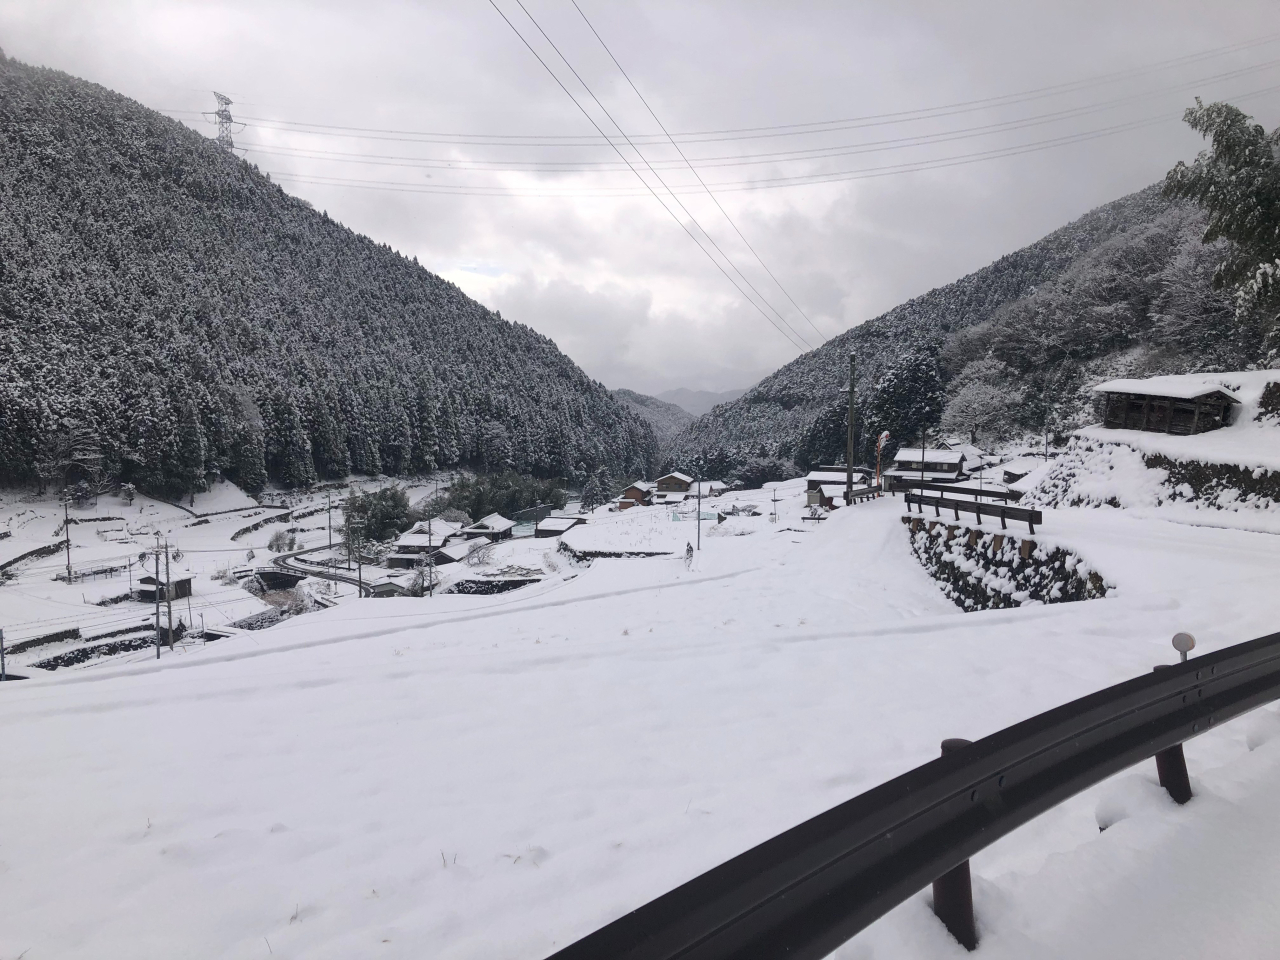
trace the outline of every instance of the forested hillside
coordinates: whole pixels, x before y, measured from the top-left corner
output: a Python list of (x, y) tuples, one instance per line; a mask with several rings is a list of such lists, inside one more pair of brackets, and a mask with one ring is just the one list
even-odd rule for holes
[(254, 167), (174, 121), (110, 91), (55, 71), (19, 64), (0, 55), (0, 483), (31, 482), (75, 445), (99, 448), (102, 474), (160, 492), (182, 493), (221, 473), (253, 491), (270, 479), (289, 487), (353, 472), (400, 474), (462, 463), (559, 478), (604, 467), (618, 476), (647, 474), (658, 452), (652, 429), (540, 335), (491, 312), (412, 260), (351, 231), (281, 190)]
[(903, 442), (918, 439), (921, 425), (996, 442), (1030, 434), (1059, 433), (1093, 418), (1088, 386), (1112, 376), (1238, 368), (1264, 360), (1265, 325), (1237, 320), (1229, 292), (1212, 288), (1213, 270), (1223, 255), (1223, 243), (1201, 243), (1209, 216), (1195, 204), (1165, 199), (1157, 185), (1097, 209), (1035, 243), (949, 285), (931, 291), (849, 331), (768, 376), (738, 400), (699, 418), (674, 441), (672, 463), (681, 465), (701, 453), (717, 473), (766, 457), (792, 458), (802, 467), (844, 455), (847, 406), (839, 391), (848, 383), (849, 353), (857, 355), (858, 460), (873, 462), (875, 437), (888, 430), (890, 452)]
[(672, 440), (694, 420), (694, 416), (678, 405), (647, 395), (624, 389), (615, 389), (613, 394), (623, 405), (648, 422), (653, 430), (662, 455), (664, 455)]

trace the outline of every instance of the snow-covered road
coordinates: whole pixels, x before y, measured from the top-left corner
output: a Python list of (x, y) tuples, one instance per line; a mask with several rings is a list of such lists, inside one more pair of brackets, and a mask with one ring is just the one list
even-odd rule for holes
[[(691, 570), (678, 558), (598, 561), (512, 595), (360, 601), (160, 661), (4, 685), (0, 693), (0, 957), (330, 957), (537, 958), (767, 837), (934, 756), (944, 736), (977, 737), (1173, 658), (1169, 635), (1190, 629), (1203, 651), (1275, 631), (1280, 622), (1280, 537), (1128, 519), (1117, 512), (1062, 511), (1046, 517), (1045, 535), (1069, 541), (1121, 588), (1112, 600), (961, 615), (913, 560), (892, 499), (839, 511), (810, 531), (759, 522), (744, 536), (707, 536)], [(1182, 809), (1162, 799), (1151, 770), (1135, 770), (1087, 792), (974, 859), (982, 951), (1001, 956), (1168, 956), (1171, 931), (1231, 908), (1239, 957), (1275, 927), (1262, 905), (1279, 894), (1280, 817), (1267, 815), (1280, 775), (1280, 717), (1270, 708), (1197, 739), (1186, 749), (1198, 798)], [(928, 912), (922, 893), (843, 948), (849, 957), (932, 957), (962, 954)], [(1168, 901), (1178, 925), (1146, 935)]]

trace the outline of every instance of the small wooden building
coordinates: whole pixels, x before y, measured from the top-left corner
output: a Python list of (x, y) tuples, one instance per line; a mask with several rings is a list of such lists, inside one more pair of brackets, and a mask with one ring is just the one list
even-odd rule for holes
[(625, 488), (621, 493), (618, 499), (619, 509), (626, 509), (632, 506), (643, 505), (650, 505), (655, 488), (655, 484), (647, 481), (636, 481)]
[(535, 538), (547, 538), (558, 537), (572, 528), (587, 521), (584, 517), (547, 517), (537, 523), (535, 530)]
[(1105, 396), (1103, 426), (1114, 429), (1128, 429), (1184, 435), (1197, 434), (1227, 426), (1240, 402), (1233, 392), (1203, 375), (1158, 376), (1145, 379), (1122, 379), (1105, 382), (1094, 387), (1093, 391)]
[(144, 602), (153, 603), (157, 602), (157, 591), (159, 602), (180, 599), (192, 596), (192, 577), (174, 578), (167, 584), (150, 575), (146, 575), (139, 578), (137, 587), (135, 591), (136, 598)]

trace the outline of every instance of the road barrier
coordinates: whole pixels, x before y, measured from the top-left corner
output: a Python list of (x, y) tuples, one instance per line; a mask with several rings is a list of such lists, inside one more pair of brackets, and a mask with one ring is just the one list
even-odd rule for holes
[(1161, 783), (1180, 804), (1192, 796), (1182, 751), (1183, 742), (1251, 709), (1280, 698), (1280, 632), (1152, 672), (1056, 708), (974, 742), (948, 741), (943, 755), (787, 831), (692, 880), (554, 954), (553, 960), (814, 960), (824, 957), (885, 913), (931, 883), (935, 885), (935, 910), (956, 938), (972, 949), (975, 941), (967, 862), (975, 853), (1068, 798), (1141, 761), (1155, 757)]

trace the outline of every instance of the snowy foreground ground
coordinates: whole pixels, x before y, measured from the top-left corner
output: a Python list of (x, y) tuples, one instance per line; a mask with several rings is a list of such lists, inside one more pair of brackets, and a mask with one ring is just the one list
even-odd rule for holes
[[(689, 566), (677, 558), (595, 560), (508, 595), (358, 601), (151, 663), (108, 664), (0, 687), (0, 958), (538, 958), (764, 839), (934, 756), (943, 737), (977, 737), (1175, 658), (1168, 639), (1178, 629), (1196, 634), (1199, 653), (1280, 630), (1280, 536), (1128, 518), (1120, 511), (1046, 511), (1045, 534), (1073, 546), (1119, 590), (1105, 600), (963, 615), (910, 556), (897, 500), (871, 502), (802, 526), (793, 494), (781, 522), (731, 517)], [(1274, 957), (1280, 920), (1280, 711), (1268, 707), (1187, 744), (1195, 800), (1179, 809), (1160, 790), (1148, 763), (1081, 795), (985, 851), (973, 861), (981, 957)], [(933, 918), (923, 891), (842, 948), (842, 958), (967, 957)]]

